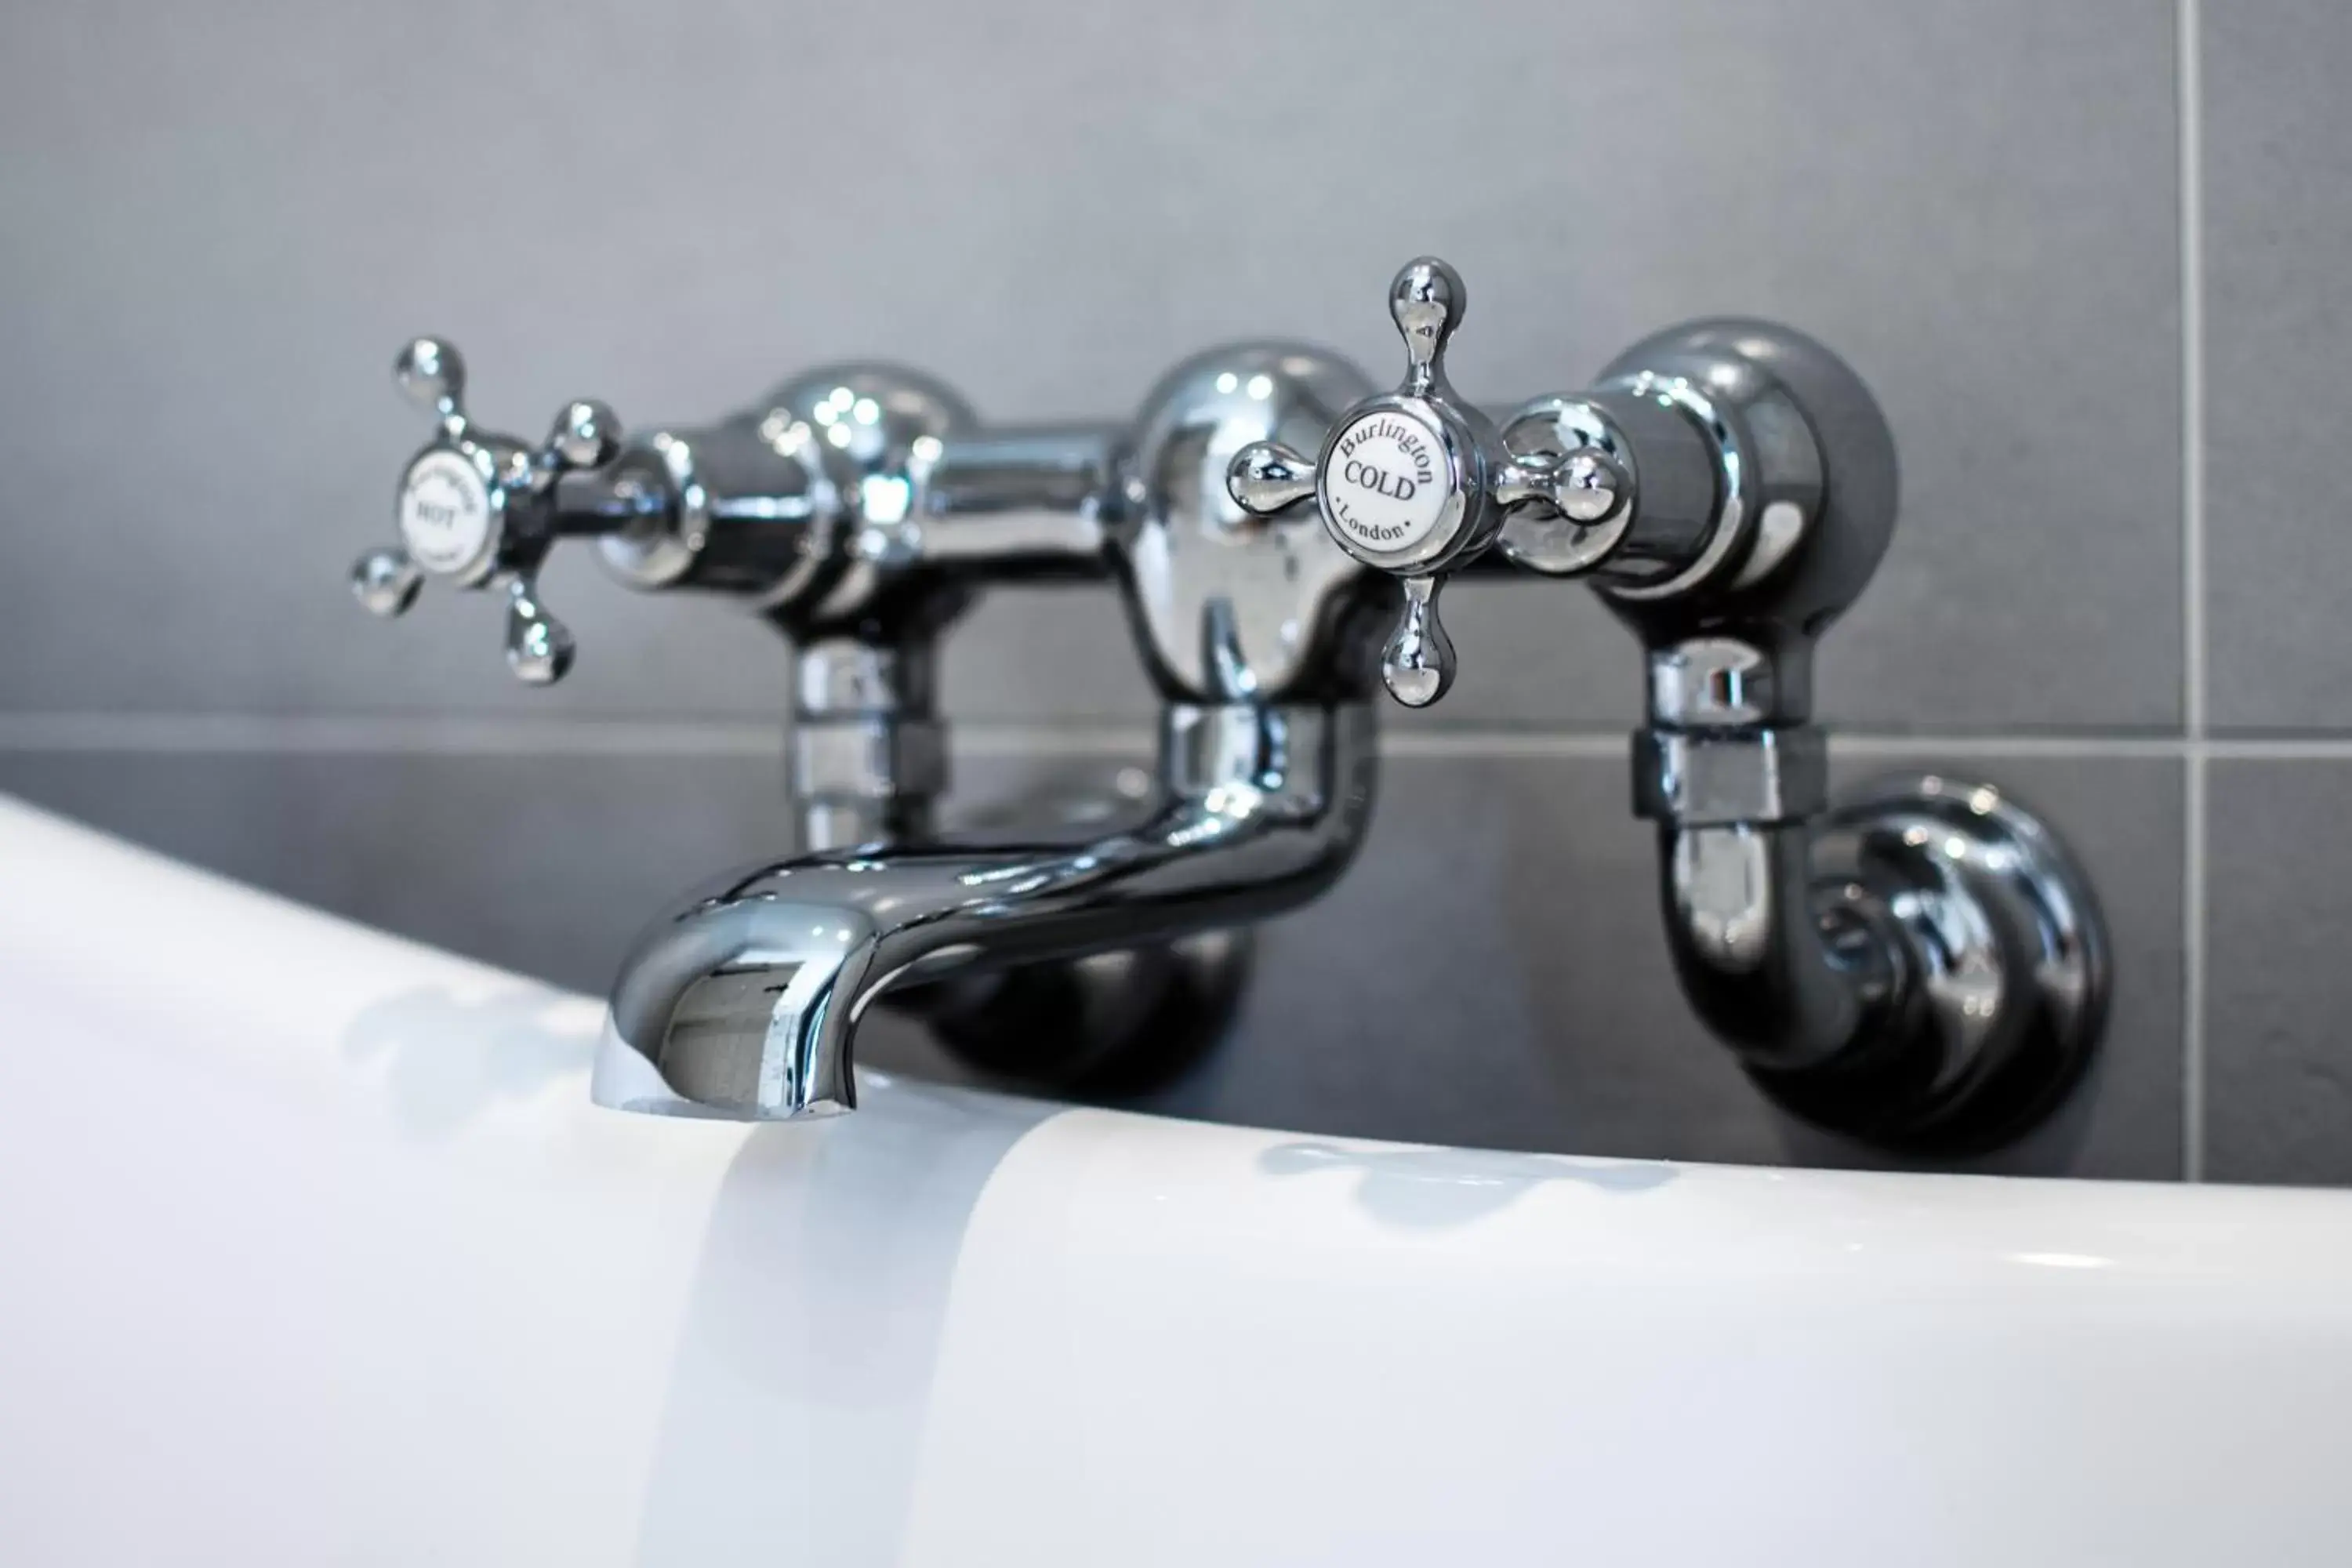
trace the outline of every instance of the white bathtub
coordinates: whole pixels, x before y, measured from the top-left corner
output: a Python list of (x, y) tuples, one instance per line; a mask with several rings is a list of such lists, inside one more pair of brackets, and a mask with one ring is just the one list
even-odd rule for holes
[(0, 801), (0, 1563), (997, 1565), (1580, 1563), (2334, 1563), (2352, 1559), (2352, 1194), (1728, 1169), (1406, 1148), (1050, 1107), (868, 1077), (856, 1116), (761, 1130), (600, 1112), (585, 1098), (598, 1004), (335, 921)]

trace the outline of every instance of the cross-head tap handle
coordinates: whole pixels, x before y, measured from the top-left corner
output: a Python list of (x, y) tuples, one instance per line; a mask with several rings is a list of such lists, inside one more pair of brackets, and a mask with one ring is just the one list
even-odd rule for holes
[(1402, 579), (1404, 610), (1382, 653), (1382, 678), (1392, 696), (1408, 706), (1425, 707), (1442, 698), (1454, 680), (1456, 656), (1438, 614), (1438, 594), (1449, 574), (1491, 545), (1511, 512), (1543, 506), (1581, 523), (1607, 518), (1623, 502), (1623, 479), (1603, 455), (1584, 449), (1559, 456), (1515, 457), (1489, 418), (1455, 395), (1445, 374), (1445, 350), (1466, 313), (1467, 290), (1459, 274), (1444, 260), (1425, 256), (1405, 265), (1390, 286), (1389, 307), (1408, 356), (1403, 381), (1396, 391), (1367, 397), (1336, 419), (1314, 459), (1275, 442), (1256, 442), (1236, 453), (1227, 473), (1228, 490), (1238, 506), (1266, 516), (1312, 498), (1331, 537), (1358, 562)]
[(467, 589), (498, 588), (508, 596), (506, 658), (515, 676), (531, 685), (551, 684), (569, 669), (575, 649), (571, 633), (539, 602), (537, 574), (558, 533), (553, 489), (563, 472), (601, 468), (619, 454), (620, 424), (607, 405), (593, 400), (574, 400), (561, 408), (546, 438), (537, 445), (476, 426), (465, 408), (465, 363), (454, 344), (423, 336), (404, 346), (393, 367), (398, 387), (436, 420), (435, 435), (406, 464), (396, 491), (394, 513), (400, 543), (363, 553), (353, 568), (351, 585), (361, 605), (380, 616), (396, 616), (410, 606), (427, 574)]

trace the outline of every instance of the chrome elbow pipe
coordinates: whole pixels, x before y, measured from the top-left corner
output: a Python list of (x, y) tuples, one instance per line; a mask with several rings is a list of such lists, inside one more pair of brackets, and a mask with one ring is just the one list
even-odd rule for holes
[(1808, 1120), (1887, 1147), (1936, 1155), (1979, 1152), (2009, 1141), (2045, 1116), (2081, 1076), (2101, 1029), (2109, 979), (2104, 928), (2088, 886), (2063, 847), (2032, 815), (1992, 786), (1929, 775), (1882, 779), (1808, 823), (1662, 824), (1658, 834), (1662, 909), (1676, 975), (1694, 1010), (1770, 1097)]
[[(1632, 752), (1635, 815), (1657, 822), (1662, 916), (1674, 968), (1691, 1007), (1770, 1098), (1809, 1121), (1885, 1147), (1941, 1156), (1974, 1152), (2009, 1142), (2049, 1114), (2080, 1079), (2103, 1028), (2109, 968), (2104, 928), (2086, 879), (2057, 837), (2025, 807), (1990, 784), (1929, 775), (1887, 778), (1833, 800), (1825, 733), (1811, 720), (1811, 671), (1817, 641), (1867, 584), (1893, 531), (1899, 489), (1894, 437), (1860, 377), (1823, 347), (1785, 329), (1733, 321), (1665, 332), (1623, 355), (1608, 375), (1665, 358), (1686, 380), (1706, 386), (1738, 476), (1717, 474), (1716, 497), (1752, 494), (1764, 519), (1748, 561), (1668, 593), (1603, 584), (1601, 595), (1645, 644), (1648, 716)], [(1777, 542), (1769, 517), (1788, 508)]]
[(1407, 353), (1402, 384), (1340, 412), (1316, 453), (1267, 440), (1237, 452), (1227, 473), (1235, 502), (1268, 517), (1311, 500), (1339, 548), (1402, 585), (1401, 612), (1381, 658), (1390, 692), (1410, 707), (1439, 701), (1454, 681), (1457, 657), (1438, 609), (1447, 579), (1496, 563), (1554, 579), (1585, 579), (1644, 644), (1649, 721), (1633, 738), (1634, 810), (1658, 824), (1661, 904), (1673, 966), (1695, 1011), (1773, 1099), (1812, 1121), (1894, 1148), (1954, 1153), (2006, 1142), (2048, 1112), (2080, 1077), (2105, 1020), (2106, 944), (2087, 882), (2052, 832), (1998, 789), (1933, 777), (1887, 781), (1832, 806), (1824, 737), (1811, 721), (1814, 644), (1870, 580), (1892, 534), (1899, 488), (1893, 435), (1861, 378), (1826, 348), (1789, 329), (1749, 320), (1703, 321), (1651, 336), (1617, 358), (1588, 391), (1538, 397), (1496, 420), (1456, 396), (1447, 379), (1444, 353), (1467, 308), (1464, 280), (1444, 262), (1423, 257), (1397, 274), (1387, 302)]
[(1069, 844), (867, 846), (752, 867), (683, 900), (647, 930), (621, 971), (592, 1083), (597, 1103), (630, 1110), (756, 1121), (796, 1120), (854, 1110), (856, 1030), (869, 1005), (895, 986), (1182, 939), (1264, 919), (1319, 896), (1352, 860), (1370, 815), (1375, 763), (1372, 720), (1366, 704), (1326, 706), (1171, 705), (1162, 718), (1159, 802), (1139, 826)]
[[(1990, 785), (1929, 775), (1886, 778), (1831, 804), (1822, 732), (1807, 722), (1690, 728), (1654, 712), (1634, 746), (1636, 814), (1657, 821), (1661, 911), (1675, 972), (1694, 1011), (1770, 1097), (1808, 1120), (1887, 1147), (1940, 1155), (1976, 1152), (2011, 1140), (2049, 1112), (2078, 1079), (2099, 1036), (2109, 980), (2105, 931), (2087, 882), (2061, 843), (2029, 811)], [(1724, 637), (1706, 637), (1696, 650), (1708, 658), (1756, 651)]]

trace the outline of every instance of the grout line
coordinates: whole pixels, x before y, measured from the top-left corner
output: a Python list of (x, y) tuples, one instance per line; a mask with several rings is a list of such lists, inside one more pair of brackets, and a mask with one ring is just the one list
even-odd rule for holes
[(2183, 728), (2191, 743), (2204, 740), (2209, 731), (2205, 570), (2205, 444), (2203, 332), (2202, 197), (2199, 168), (2201, 123), (2198, 43), (2200, 0), (2179, 0), (2180, 222), (2180, 319), (2182, 548)]
[(1156, 733), (1149, 723), (1133, 726), (1066, 726), (998, 724), (950, 721), (949, 730), (950, 752), (956, 756), (1008, 757), (1045, 754), (1062, 756), (1132, 758), (1154, 752)]
[[(237, 752), (577, 755), (775, 756), (783, 749), (781, 721), (720, 719), (672, 721), (504, 716), (313, 715), (123, 713), (0, 713), (0, 752), (234, 753)], [(1831, 727), (1833, 754), (1896, 759), (1961, 755), (2154, 760), (2352, 761), (2352, 734), (2285, 734), (2224, 737), (2109, 730), (2009, 733), (1873, 731)], [(1631, 726), (1551, 731), (1390, 730), (1381, 738), (1382, 753), (1398, 758), (1612, 759), (1624, 755)], [(1150, 725), (1063, 725), (957, 721), (950, 729), (958, 752), (976, 756), (1130, 756), (1153, 746)]]
[[(1979, 753), (2021, 757), (2165, 759), (2181, 756), (2185, 743), (2180, 737), (2103, 731), (2029, 734), (1923, 733), (1831, 728), (1832, 756), (1922, 759)], [(1454, 757), (1559, 759), (1623, 758), (1628, 749), (1631, 728), (1550, 732), (1453, 731), (1383, 735), (1382, 754), (1411, 758)], [(2352, 736), (2343, 742), (2344, 754), (2352, 757)]]
[(1379, 740), (1382, 756), (1410, 759), (1477, 758), (1495, 759), (1622, 759), (1627, 753), (1630, 727), (1600, 731), (1575, 730), (1551, 732), (1453, 731), (1383, 731)]
[(2182, 744), (2179, 737), (2099, 732), (2032, 734), (1959, 733), (1955, 734), (1844, 732), (1832, 729), (1832, 758), (1841, 755), (1923, 759), (1958, 753), (1989, 753), (2019, 757), (2166, 759), (2179, 754)]
[[(769, 756), (782, 752), (783, 728), (780, 721), (717, 719), (676, 721), (477, 716), (67, 713), (0, 713), (0, 752), (388, 753)], [(1990, 753), (2021, 756), (2169, 758), (2182, 755), (2190, 743), (2184, 737), (2119, 730), (2021, 733), (1878, 731), (1832, 728), (1833, 747), (1846, 754), (1898, 757)], [(1396, 757), (1613, 758), (1624, 755), (1631, 726), (1553, 731), (1391, 730), (1381, 738), (1383, 753)], [(1150, 725), (1040, 725), (966, 721), (950, 724), (956, 749), (971, 755), (1129, 755), (1153, 745)], [(2215, 753), (2274, 758), (2352, 758), (2352, 735), (2260, 738), (2210, 743)]]
[(2182, 968), (2183, 1044), (2182, 1098), (2183, 1178), (2192, 1183), (2203, 1180), (2206, 1137), (2206, 1005), (2208, 952), (2204, 914), (2207, 896), (2208, 754), (2193, 748), (2184, 759), (2183, 800), (2184, 824)]
[[(0, 752), (204, 753), (236, 752), (574, 755), (782, 756), (785, 728), (781, 721), (744, 720), (657, 721), (477, 716), (279, 716), (251, 714), (0, 714)], [(1062, 755), (1126, 755), (1152, 747), (1150, 728), (961, 724), (951, 729), (959, 752), (977, 755), (1017, 755), (1042, 751)]]
[[(76, 713), (0, 713), (0, 752), (216, 752), (768, 756), (782, 752), (781, 721), (720, 719), (674, 721), (446, 716)], [(1965, 754), (2095, 759), (2207, 759), (2256, 762), (2352, 762), (2352, 734), (2295, 733), (2217, 737), (2111, 730), (2015, 732), (1875, 731), (1830, 727), (1834, 754), (1902, 759)], [(1382, 753), (1402, 758), (1611, 759), (1624, 754), (1631, 726), (1551, 731), (1391, 730), (1381, 736)], [(955, 721), (950, 730), (958, 752), (976, 756), (1070, 755), (1129, 756), (1153, 745), (1149, 725), (1055, 725)]]
[(2218, 752), (2209, 739), (2206, 616), (2204, 303), (2202, 182), (2201, 0), (2179, 0), (2177, 50), (2181, 406), (2183, 714), (2184, 731), (2182, 1172), (2189, 1183), (2203, 1180), (2206, 1151), (2206, 1068), (2208, 776), (2210, 759)]
[(2269, 737), (2220, 738), (2207, 737), (2182, 739), (2183, 754), (2202, 760), (2278, 762), (2352, 760), (2352, 737)]
[(713, 756), (780, 753), (782, 742), (777, 725), (745, 721), (554, 721), (532, 718), (425, 716), (278, 716), (250, 714), (20, 714), (0, 716), (0, 752), (259, 752), (473, 754), (661, 754)]

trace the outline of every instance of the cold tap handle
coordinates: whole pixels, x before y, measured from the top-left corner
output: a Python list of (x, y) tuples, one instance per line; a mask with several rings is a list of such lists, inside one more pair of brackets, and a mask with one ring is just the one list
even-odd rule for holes
[(1466, 312), (1467, 290), (1459, 274), (1444, 260), (1424, 257), (1406, 265), (1390, 285), (1389, 310), (1407, 352), (1404, 378), (1397, 390), (1363, 399), (1335, 422), (1315, 459), (1267, 441), (1238, 451), (1228, 468), (1227, 489), (1238, 506), (1264, 516), (1312, 498), (1331, 537), (1356, 561), (1402, 580), (1403, 613), (1381, 656), (1383, 679), (1397, 700), (1416, 708), (1438, 701), (1453, 682), (1457, 661), (1437, 609), (1440, 591), (1452, 572), (1490, 546), (1511, 514), (1538, 508), (1582, 523), (1605, 518), (1623, 504), (1623, 477), (1598, 449), (1517, 457), (1485, 415), (1455, 395), (1445, 374), (1445, 351)]

